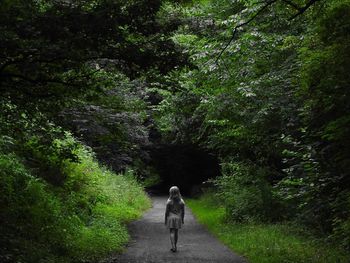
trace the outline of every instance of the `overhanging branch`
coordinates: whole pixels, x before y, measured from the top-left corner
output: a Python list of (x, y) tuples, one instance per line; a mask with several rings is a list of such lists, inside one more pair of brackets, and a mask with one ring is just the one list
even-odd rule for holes
[(321, 0), (310, 0), (307, 4), (299, 9), (298, 13), (297, 13), (290, 18), (290, 20), (293, 20), (294, 19), (305, 12), (307, 10), (314, 4), (319, 1)]
[(266, 2), (251, 18), (246, 21), (235, 26), (233, 30), (233, 33), (230, 39), (223, 49), (221, 51), (215, 61), (216, 64), (220, 58), (225, 51), (227, 49), (234, 39), (238, 29), (247, 25), (251, 22), (258, 16), (267, 8), (279, 0), (271, 0), (273, 1)]
[[(231, 37), (228, 42), (220, 52), (218, 56), (215, 61), (216, 65), (217, 64), (222, 55), (232, 42), (234, 40), (237, 33), (238, 29), (247, 25), (251, 22), (257, 17), (266, 9), (270, 6), (280, 0), (271, 0), (271, 1), (266, 2), (253, 16), (246, 21), (235, 26), (233, 30), (233, 33)], [(309, 0), (302, 8), (291, 0), (281, 0), (283, 2), (297, 10), (298, 12), (289, 19), (292, 20), (301, 15), (313, 5), (320, 0)]]

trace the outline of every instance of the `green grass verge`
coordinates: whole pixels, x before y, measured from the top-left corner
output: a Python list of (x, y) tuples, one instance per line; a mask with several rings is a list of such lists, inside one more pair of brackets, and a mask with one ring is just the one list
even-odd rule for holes
[(206, 226), (208, 230), (212, 233), (225, 244), (237, 253), (245, 257), (251, 263), (345, 263), (349, 262), (350, 255), (343, 251), (330, 246), (312, 238), (302, 235), (298, 227), (288, 224), (261, 224), (251, 223), (241, 224), (225, 222), (225, 209), (214, 203), (210, 195), (197, 199), (187, 200), (187, 204), (191, 209), (200, 223)]

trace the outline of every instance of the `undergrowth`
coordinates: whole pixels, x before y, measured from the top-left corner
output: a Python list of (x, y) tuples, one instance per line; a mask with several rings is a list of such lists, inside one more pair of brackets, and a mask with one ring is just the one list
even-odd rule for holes
[(269, 224), (247, 223), (238, 223), (226, 221), (225, 210), (215, 199), (211, 194), (207, 194), (198, 199), (187, 200), (187, 203), (195, 215), (199, 222), (203, 224), (226, 245), (239, 254), (247, 258), (250, 263), (347, 263), (350, 256), (346, 252), (306, 234), (300, 227), (290, 223)]
[[(0, 262), (78, 262), (95, 261), (113, 251), (121, 251), (129, 236), (125, 224), (130, 221), (140, 216), (143, 210), (149, 207), (150, 203), (142, 188), (135, 179), (131, 170), (121, 174), (115, 174), (104, 167), (100, 166), (94, 158), (93, 153), (80, 143), (74, 142), (78, 145), (73, 151), (79, 161), (74, 161), (67, 159), (60, 162), (58, 171), (64, 178), (63, 183), (56, 185), (51, 183), (38, 173), (37, 169), (28, 164), (28, 160), (15, 153), (0, 152), (0, 233)], [(67, 133), (66, 138), (53, 143), (57, 146), (76, 140)]]

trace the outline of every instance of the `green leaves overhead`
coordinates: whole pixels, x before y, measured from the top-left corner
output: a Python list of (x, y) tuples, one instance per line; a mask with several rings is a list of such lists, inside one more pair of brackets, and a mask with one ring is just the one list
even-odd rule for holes
[[(172, 96), (166, 96), (158, 109), (160, 113), (159, 126), (166, 125), (167, 129), (162, 131), (174, 140), (189, 141), (214, 152), (221, 157), (224, 176), (216, 179), (218, 189), (232, 218), (240, 220), (245, 217), (253, 219), (255, 215), (265, 213), (260, 201), (265, 199), (271, 206), (278, 205), (277, 214), (272, 213), (264, 219), (273, 220), (279, 217), (296, 220), (338, 239), (343, 245), (348, 246), (339, 229), (348, 233), (349, 204), (346, 200), (349, 196), (349, 103), (349, 33), (350, 14), (349, 1), (316, 1), (312, 0), (298, 1), (273, 1), (197, 1), (187, 5), (167, 5), (166, 10), (171, 14), (177, 14), (185, 22), (171, 38), (182, 47), (196, 68), (181, 72), (178, 78), (180, 87)], [(259, 196), (259, 192), (270, 198), (256, 200), (250, 195)], [(236, 168), (228, 173), (225, 169), (228, 165)], [(256, 179), (263, 183), (251, 187)], [(253, 206), (256, 213), (251, 213)]]
[(159, 72), (166, 73), (177, 65), (186, 63), (186, 57), (180, 54), (174, 44), (167, 36), (168, 32), (166, 27), (157, 22), (156, 15), (160, 7), (161, 1), (33, 1), (23, 1), (19, 0), (11, 3), (2, 0), (0, 9), (1, 15), (0, 21), (2, 33), (0, 39), (1, 48), (0, 77), (2, 94), (22, 103), (29, 97), (37, 104), (44, 100), (52, 103), (61, 108), (60, 102), (66, 102), (68, 97), (76, 98), (85, 92), (98, 88), (96, 84), (91, 84), (90, 78), (98, 71), (119, 71), (132, 78), (138, 77), (147, 70), (153, 69)]

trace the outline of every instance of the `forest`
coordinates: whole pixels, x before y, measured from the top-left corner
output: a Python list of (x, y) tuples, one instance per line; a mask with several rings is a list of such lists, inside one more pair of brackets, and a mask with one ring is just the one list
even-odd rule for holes
[[(122, 250), (129, 239), (127, 224), (141, 216), (152, 204), (145, 191), (164, 194), (173, 185), (179, 186), (199, 220), (215, 233), (234, 226), (250, 232), (247, 226), (260, 226), (264, 231), (276, 226), (284, 233), (304, 237), (320, 249), (310, 255), (306, 252), (281, 250), (254, 257), (258, 250), (232, 245), (235, 250), (248, 258), (249, 262), (349, 262), (350, 243), (350, 0), (0, 0), (0, 262), (96, 262), (113, 252)], [(319, 251), (324, 248), (333, 250), (326, 255)], [(302, 253), (297, 256), (287, 254)]]

